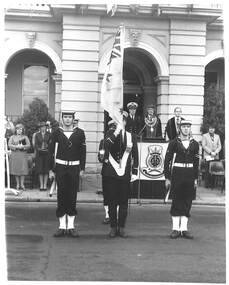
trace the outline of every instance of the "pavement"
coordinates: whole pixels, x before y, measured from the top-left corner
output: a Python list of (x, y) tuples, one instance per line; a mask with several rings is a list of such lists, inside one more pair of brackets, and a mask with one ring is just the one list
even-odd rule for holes
[[(57, 196), (55, 192), (53, 194), (51, 198), (48, 191), (41, 191), (38, 189), (29, 189), (25, 191), (21, 191), (19, 195), (15, 196), (10, 190), (6, 190), (5, 195), (5, 200), (8, 201), (36, 202), (57, 202)], [(199, 186), (197, 189), (196, 201), (195, 199), (192, 204), (201, 205), (210, 205), (225, 206), (225, 192), (218, 188), (210, 189), (212, 188), (204, 188), (203, 186)], [(91, 189), (78, 192), (77, 197), (77, 203), (103, 203), (103, 198), (102, 194), (98, 194), (97, 189), (89, 188)], [(144, 204), (162, 204), (165, 202), (161, 199), (147, 199), (141, 198), (140, 201), (134, 198), (130, 198), (130, 203), (137, 204), (139, 203)], [(170, 201), (167, 202), (170, 203)]]
[[(53, 235), (59, 224), (55, 214), (56, 204), (52, 202), (5, 202), (7, 274), (8, 280), (13, 284), (17, 281), (24, 282), (31, 281), (95, 281), (99, 282), (104, 281), (124, 282), (154, 282), (170, 284), (176, 282), (206, 284), (227, 284), (226, 279), (226, 243), (225, 220), (225, 207), (217, 206), (209, 206), (193, 205), (189, 225), (189, 229), (194, 236), (193, 241), (182, 238), (173, 240), (168, 237), (171, 231), (171, 218), (169, 214), (170, 205), (148, 204), (139, 205), (134, 204), (129, 207), (126, 229), (129, 238), (124, 239), (120, 237), (108, 238), (110, 226), (102, 224), (104, 216), (104, 210), (102, 204), (96, 203), (81, 203), (77, 205), (78, 216), (74, 223), (79, 232), (79, 238), (75, 239), (70, 237), (54, 238)], [(1, 255), (1, 264), (2, 266), (3, 255)], [(4, 250), (3, 243), (0, 250)], [(1, 265), (0, 270), (4, 269)]]

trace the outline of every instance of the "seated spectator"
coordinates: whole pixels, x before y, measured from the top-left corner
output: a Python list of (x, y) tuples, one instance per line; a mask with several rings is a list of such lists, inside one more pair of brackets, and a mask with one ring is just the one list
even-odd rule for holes
[(27, 151), (30, 147), (30, 143), (29, 138), (25, 135), (23, 134), (24, 130), (24, 126), (21, 124), (17, 124), (16, 127), (16, 134), (12, 135), (9, 139), (8, 146), (11, 151), (12, 151), (10, 159), (10, 174), (14, 175), (16, 178), (16, 189), (19, 190), (17, 189), (25, 190), (24, 179), (26, 175), (28, 175), (29, 170), (28, 167), (28, 162)]
[(205, 160), (206, 164), (205, 186), (205, 187), (209, 187), (210, 182), (209, 179), (210, 179), (209, 174), (209, 162), (213, 160), (218, 160), (219, 158), (219, 153), (221, 150), (221, 143), (220, 138), (218, 134), (215, 134), (215, 127), (214, 125), (210, 125), (208, 129), (208, 133), (204, 134), (203, 135), (202, 140), (203, 156)]

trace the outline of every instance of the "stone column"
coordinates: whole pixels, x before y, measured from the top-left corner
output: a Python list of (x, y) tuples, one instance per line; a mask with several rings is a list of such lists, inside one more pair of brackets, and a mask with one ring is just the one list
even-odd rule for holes
[(204, 94), (204, 77), (205, 71), (204, 60), (206, 52), (206, 22), (202, 21), (193, 21), (193, 20), (186, 18), (178, 20), (171, 20), (170, 27), (169, 76), (169, 112), (171, 116), (173, 113), (174, 107), (179, 106), (182, 108), (182, 114), (184, 118), (192, 121), (192, 131), (195, 139), (201, 139), (200, 127), (201, 127), (203, 116)]
[(52, 75), (52, 78), (55, 82), (55, 118), (58, 122), (60, 118), (61, 99), (61, 90), (62, 78), (62, 74), (56, 74)]
[(162, 126), (162, 135), (164, 135), (165, 126), (169, 118), (169, 76), (158, 76), (154, 78), (155, 82), (157, 82), (157, 113), (161, 120)]

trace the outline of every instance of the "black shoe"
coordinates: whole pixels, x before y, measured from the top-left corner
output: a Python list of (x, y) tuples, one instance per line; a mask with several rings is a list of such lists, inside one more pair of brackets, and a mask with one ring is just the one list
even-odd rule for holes
[(194, 237), (191, 233), (187, 231), (183, 231), (181, 234), (183, 238), (189, 239), (193, 239)]
[(117, 231), (116, 227), (112, 227), (109, 233), (109, 237), (112, 238), (116, 237), (117, 235)]
[(64, 229), (58, 229), (54, 235), (54, 237), (64, 237), (66, 234), (66, 230)]
[(123, 238), (127, 238), (128, 236), (123, 227), (120, 227), (118, 231), (118, 235)]
[(79, 237), (79, 234), (76, 229), (68, 229), (67, 232), (68, 237), (72, 237), (75, 238)]
[(180, 232), (176, 230), (173, 230), (171, 234), (170, 235), (171, 240), (172, 239), (176, 239), (176, 238), (180, 237)]
[(109, 218), (105, 218), (102, 223), (105, 224), (109, 224), (110, 223), (110, 219)]

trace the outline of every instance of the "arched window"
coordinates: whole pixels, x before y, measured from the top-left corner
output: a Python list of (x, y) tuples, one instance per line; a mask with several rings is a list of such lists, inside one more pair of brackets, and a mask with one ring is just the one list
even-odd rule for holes
[(22, 96), (23, 111), (27, 109), (28, 109), (29, 104), (33, 101), (33, 99), (37, 97), (37, 98), (42, 99), (49, 107), (49, 70), (48, 66), (44, 65), (36, 65), (26, 64), (24, 65), (23, 76), (23, 98)]

